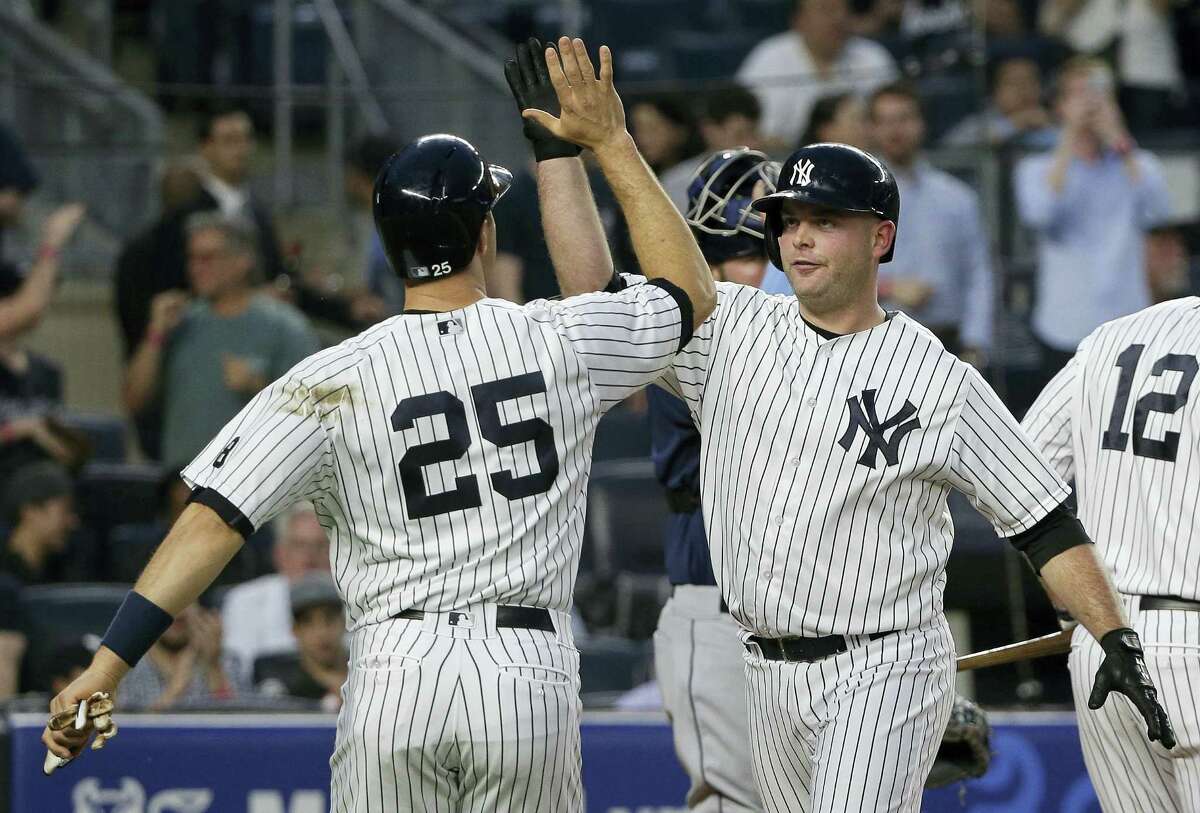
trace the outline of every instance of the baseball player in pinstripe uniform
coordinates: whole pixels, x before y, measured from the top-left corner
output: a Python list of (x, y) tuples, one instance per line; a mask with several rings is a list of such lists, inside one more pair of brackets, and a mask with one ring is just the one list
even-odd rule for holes
[[(303, 361), (251, 401), (183, 472), (193, 498), (118, 613), (90, 669), (51, 702), (54, 713), (115, 686), (178, 611), (192, 603), (255, 528), (296, 500), (311, 499), (331, 540), (332, 568), (352, 632), (351, 662), (331, 765), (333, 811), (580, 811), (578, 656), (572, 644), (568, 612), (579, 555), (591, 446), (597, 421), (608, 408), (659, 375), (716, 302), (712, 277), (686, 225), (633, 146), (612, 81), (611, 55), (602, 49), (599, 79), (581, 44), (553, 66), (564, 80), (555, 134), (592, 149), (629, 222), (640, 264), (662, 277), (623, 292), (518, 306), (486, 297), (485, 279), (496, 249), (492, 209), (508, 182), (507, 172), (486, 163), (469, 143), (449, 135), (421, 138), (389, 159), (375, 185), (375, 219), (392, 266), (406, 281), (406, 312)], [(43, 738), (53, 754), (67, 759), (79, 753), (90, 731), (48, 730)]]
[[(1063, 503), (1069, 492), (979, 374), (945, 350), (930, 332), (900, 313), (886, 313), (877, 305), (877, 264), (890, 260), (899, 217), (899, 197), (892, 174), (874, 157), (848, 145), (818, 144), (801, 148), (782, 164), (777, 191), (753, 203), (765, 215), (767, 256), (790, 277), (796, 297), (772, 296), (744, 285), (719, 282), (717, 309), (667, 371), (662, 382), (684, 399), (701, 434), (701, 499), (716, 581), (743, 634), (755, 776), (765, 808), (773, 811), (915, 810), (952, 706), (953, 644), (942, 610), (942, 593), (954, 529), (945, 502), (951, 488), (962, 491), (1004, 537), (1026, 553), (1049, 585), (1102, 644), (1105, 655), (1095, 677), (1100, 696), (1118, 690), (1136, 703), (1151, 738), (1173, 746), (1170, 724), (1144, 667), (1140, 644), (1081, 525)], [(564, 292), (630, 284), (599, 262), (576, 255), (566, 241), (556, 249), (579, 264), (556, 264)], [(544, 217), (575, 207), (580, 185), (545, 184), (559, 196), (543, 204)], [(548, 241), (558, 228), (546, 222)]]
[(1025, 428), (1061, 477), (1075, 480), (1080, 516), (1110, 569), (1132, 626), (1144, 642), (1147, 668), (1170, 710), (1180, 748), (1168, 751), (1144, 740), (1136, 713), (1125, 704), (1110, 704), (1092, 714), (1097, 698), (1087, 682), (1105, 655), (1101, 644), (1087, 630), (1076, 628), (1069, 662), (1085, 760), (1103, 808), (1107, 811), (1147, 810), (1197, 813), (1200, 809), (1200, 529), (1196, 473), (1200, 464), (1200, 406), (1191, 391), (1200, 367), (1200, 298), (1190, 297), (1166, 302), (1102, 325), (1081, 343), (1074, 357), (1049, 384), (1022, 421)]
[[(746, 701), (746, 687), (738, 625), (729, 614), (713, 574), (700, 501), (700, 435), (684, 402), (656, 385), (646, 390), (655, 473), (663, 484), (671, 513), (665, 543), (665, 565), (673, 591), (661, 614), (654, 637), (655, 669), (665, 708), (671, 720), (676, 752), (692, 783), (687, 798), (689, 810), (719, 813), (762, 810), (751, 768)], [(758, 286), (767, 268), (762, 216), (750, 209), (752, 198), (774, 188), (774, 173), (779, 170), (760, 151), (737, 149), (714, 153), (697, 169), (689, 185), (686, 217), (716, 279)]]

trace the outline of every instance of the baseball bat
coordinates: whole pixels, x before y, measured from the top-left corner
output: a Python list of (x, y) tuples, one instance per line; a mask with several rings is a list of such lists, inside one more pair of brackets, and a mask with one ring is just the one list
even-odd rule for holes
[(1000, 665), (1025, 660), (1067, 653), (1070, 649), (1070, 644), (1073, 630), (1066, 630), (1027, 640), (1002, 646), (957, 658), (957, 672)]

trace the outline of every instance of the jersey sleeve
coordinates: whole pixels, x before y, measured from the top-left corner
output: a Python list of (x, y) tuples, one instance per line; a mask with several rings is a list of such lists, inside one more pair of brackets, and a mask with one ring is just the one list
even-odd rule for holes
[(621, 289), (582, 295), (556, 302), (536, 302), (531, 306), (548, 309), (553, 329), (569, 343), (589, 373), (594, 388), (605, 411), (632, 393), (659, 378), (676, 354), (691, 338), (693, 325), (692, 304), (686, 293), (668, 281), (655, 279), (633, 284), (626, 282)]
[(207, 505), (244, 536), (248, 536), (288, 506), (300, 500), (315, 498), (332, 476), (332, 448), (320, 416), (323, 406), (293, 372), (278, 380), (258, 394), (231, 420), (181, 473), (182, 478), (193, 490), (192, 500)]
[(1054, 469), (1058, 476), (1068, 481), (1074, 479), (1075, 469), (1073, 438), (1073, 419), (1076, 402), (1077, 386), (1081, 364), (1080, 357), (1077, 353), (1045, 387), (1022, 420), (1022, 428)]
[(1029, 529), (1068, 497), (1069, 489), (1041, 454), (996, 394), (977, 371), (971, 368), (964, 383), (964, 398), (953, 437), (950, 458), (950, 480), (991, 523), (1000, 536), (1010, 537)]

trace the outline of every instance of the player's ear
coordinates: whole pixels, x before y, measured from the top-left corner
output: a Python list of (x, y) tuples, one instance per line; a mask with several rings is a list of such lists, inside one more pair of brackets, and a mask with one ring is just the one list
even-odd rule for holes
[(496, 225), (493, 214), (489, 211), (482, 224), (475, 254), (486, 263), (490, 263), (496, 254)]
[(878, 260), (888, 253), (894, 243), (896, 232), (896, 224), (889, 220), (879, 221), (875, 228), (874, 233), (873, 258)]

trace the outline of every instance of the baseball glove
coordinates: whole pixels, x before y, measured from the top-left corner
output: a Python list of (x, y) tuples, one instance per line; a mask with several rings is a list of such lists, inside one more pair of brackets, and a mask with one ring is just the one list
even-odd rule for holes
[(925, 783), (926, 788), (934, 788), (981, 776), (987, 771), (991, 756), (989, 742), (991, 729), (985, 712), (976, 704), (962, 697), (956, 697), (951, 716), (938, 751), (934, 765)]

